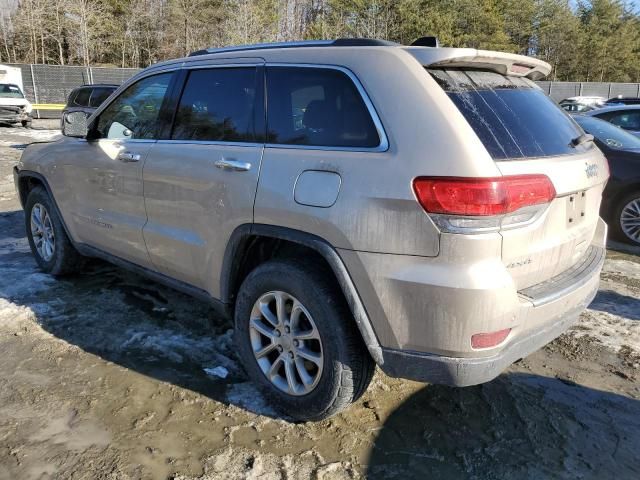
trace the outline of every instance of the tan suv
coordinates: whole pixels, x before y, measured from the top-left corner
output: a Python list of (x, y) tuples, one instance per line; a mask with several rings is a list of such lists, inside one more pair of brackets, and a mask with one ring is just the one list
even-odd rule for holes
[(221, 313), (235, 317), (237, 349), (248, 373), (289, 417), (305, 420), (327, 418), (358, 398), (368, 386), (375, 363), (388, 375), (461, 386), (489, 381), (513, 362), (538, 349), (569, 327), (595, 295), (605, 252), (606, 226), (597, 214), (608, 171), (604, 157), (585, 133), (532, 82), (549, 74), (550, 65), (528, 57), (480, 50), (405, 46), (374, 40), (338, 40), (260, 45), (206, 51), (149, 67), (122, 86), (88, 119), (88, 128), (52, 143), (29, 145), (15, 171), (16, 182), (26, 213), (27, 236), (41, 269), (57, 276), (81, 267), (81, 255), (100, 257), (210, 301)]

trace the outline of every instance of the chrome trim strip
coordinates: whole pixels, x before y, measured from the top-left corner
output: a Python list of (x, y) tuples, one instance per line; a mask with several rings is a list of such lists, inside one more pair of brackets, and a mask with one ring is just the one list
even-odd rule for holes
[(532, 303), (535, 308), (549, 303), (559, 299), (585, 285), (595, 276), (599, 276), (599, 273), (605, 261), (606, 249), (592, 244), (579, 262), (563, 272), (547, 280), (518, 291), (520, 297)]
[(234, 141), (221, 141), (199, 140), (190, 140), (168, 139), (162, 139), (157, 141), (158, 144), (190, 144), (201, 145), (224, 146), (253, 147), (263, 147), (263, 143)]
[(273, 62), (266, 62), (266, 67), (292, 67), (307, 68), (330, 69), (341, 71), (349, 77), (356, 87), (367, 108), (376, 128), (381, 143), (375, 147), (359, 147), (325, 146), (302, 145), (292, 144), (279, 144), (267, 143), (264, 147), (271, 148), (281, 148), (332, 151), (378, 152), (383, 152), (389, 150), (389, 142), (384, 128), (377, 112), (369, 96), (358, 78), (352, 71), (345, 67), (337, 65), (324, 64), (291, 63)]
[[(145, 72), (143, 71), (126, 82), (112, 94), (113, 98), (109, 104), (125, 89), (132, 84), (149, 76), (184, 69), (190, 70), (195, 69), (249, 67), (257, 67), (261, 66), (310, 68), (329, 69), (341, 71), (349, 77), (356, 87), (373, 121), (381, 143), (375, 147), (322, 146), (290, 144), (279, 144), (269, 143), (263, 144), (267, 148), (275, 148), (330, 151), (371, 152), (386, 152), (389, 148), (389, 142), (384, 127), (374, 106), (369, 96), (356, 75), (346, 67), (335, 65), (323, 64), (290, 63), (270, 62), (265, 64), (253, 62), (254, 63), (214, 63), (210, 64), (204, 63), (197, 65), (173, 65), (160, 69), (151, 69)], [(229, 145), (253, 147), (260, 147), (263, 143), (247, 142), (176, 140), (158, 140), (159, 143), (172, 143), (214, 145)], [(91, 117), (92, 118), (103, 111), (109, 105), (105, 103), (98, 108)]]

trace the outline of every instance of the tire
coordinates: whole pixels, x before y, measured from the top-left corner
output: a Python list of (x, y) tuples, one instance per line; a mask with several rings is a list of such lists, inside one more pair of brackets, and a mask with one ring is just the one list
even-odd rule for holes
[[(53, 203), (49, 195), (43, 187), (37, 186), (29, 192), (25, 206), (25, 226), (30, 247), (40, 269), (47, 273), (58, 276), (74, 272), (83, 267), (84, 259), (71, 244)], [(41, 223), (45, 226), (45, 232), (52, 232), (53, 241), (51, 245), (50, 252), (42, 250), (42, 239), (46, 234), (37, 234), (38, 229), (35, 222), (32, 222), (32, 214), (37, 216), (40, 212)], [(49, 218), (44, 217), (43, 212)]]
[(640, 190), (626, 195), (617, 202), (614, 208), (611, 226), (612, 234), (618, 239), (632, 245), (640, 246), (640, 224), (635, 228), (629, 225), (630, 220), (635, 220), (640, 221)]
[[(292, 260), (269, 261), (259, 266), (249, 274), (240, 287), (236, 302), (235, 315), (235, 340), (240, 357), (250, 378), (256, 382), (279, 412), (297, 421), (318, 421), (334, 415), (347, 407), (364, 393), (372, 378), (375, 366), (361, 338), (349, 309), (332, 275), (319, 265), (304, 265), (304, 260)], [(264, 344), (270, 346), (270, 338), (258, 333), (253, 323), (256, 318), (261, 318), (262, 325), (272, 329), (265, 317), (261, 317), (256, 302), (263, 300), (268, 303), (272, 318), (277, 316), (276, 297), (281, 294), (285, 304), (300, 314), (291, 316), (292, 324), (291, 335), (285, 327), (281, 328), (282, 336), (273, 340), (281, 343), (259, 362), (253, 351), (262, 349)], [(269, 364), (276, 365), (278, 356), (284, 357), (273, 382), (264, 371)], [(290, 384), (284, 378), (287, 372), (286, 358), (289, 358), (298, 390), (291, 389)], [(296, 344), (294, 330), (308, 336), (316, 335), (317, 339), (301, 340)], [(310, 352), (322, 359), (317, 364), (308, 360)], [(301, 368), (307, 370), (307, 384), (304, 383)], [(297, 327), (293, 327), (294, 317), (298, 318)], [(302, 307), (293, 307), (296, 299)], [(315, 379), (312, 386), (308, 381), (310, 377)]]
[(32, 122), (30, 121), (22, 121), (21, 124), (23, 128), (30, 129), (32, 128)]

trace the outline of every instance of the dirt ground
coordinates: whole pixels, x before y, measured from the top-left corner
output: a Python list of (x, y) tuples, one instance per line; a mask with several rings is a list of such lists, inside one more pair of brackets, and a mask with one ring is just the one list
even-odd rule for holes
[(293, 424), (275, 414), (241, 371), (232, 347), (230, 323), (217, 317), (205, 304), (108, 264), (94, 262), (81, 274), (58, 281), (38, 271), (25, 238), (23, 214), (15, 195), (11, 170), (26, 143), (54, 138), (56, 122), (34, 122), (35, 130), (0, 127), (0, 433), (0, 479), (182, 479), (439, 479), (638, 479), (640, 473), (640, 252), (617, 244), (609, 250), (599, 294), (573, 329), (545, 348), (509, 368), (500, 378), (481, 386), (458, 389), (391, 379), (378, 371), (368, 392), (351, 409), (328, 421), (308, 424)]

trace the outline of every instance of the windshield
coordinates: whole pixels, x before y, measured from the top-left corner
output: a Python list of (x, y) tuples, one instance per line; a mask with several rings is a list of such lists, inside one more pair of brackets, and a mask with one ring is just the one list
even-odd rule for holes
[(477, 70), (446, 69), (427, 69), (431, 75), (446, 92), (478, 136), (493, 159), (499, 161), (563, 155), (576, 153), (576, 149), (571, 146), (572, 140), (582, 134), (579, 128), (563, 110), (540, 90), (533, 82), (525, 78), (505, 76), (497, 73)]
[(637, 137), (606, 121), (592, 117), (577, 115), (574, 118), (579, 125), (588, 133), (592, 135), (598, 140), (611, 148), (623, 150), (634, 149), (640, 149), (640, 138)]
[(18, 86), (13, 84), (0, 84), (0, 98), (25, 98), (22, 92)]

